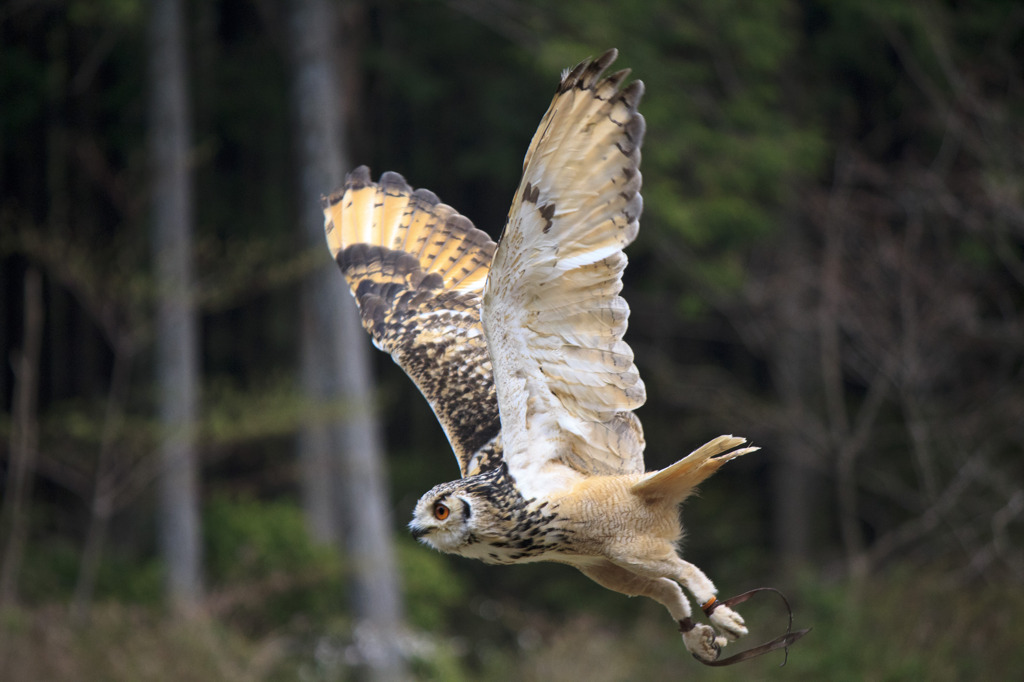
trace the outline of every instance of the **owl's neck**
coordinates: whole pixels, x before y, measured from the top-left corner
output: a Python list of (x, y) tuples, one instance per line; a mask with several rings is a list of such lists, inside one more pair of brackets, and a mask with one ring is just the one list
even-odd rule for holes
[(475, 479), (464, 488), (477, 500), (469, 541), (459, 549), (458, 554), (493, 564), (506, 564), (550, 560), (553, 553), (564, 553), (571, 548), (571, 532), (566, 529), (556, 510), (547, 501), (526, 500), (518, 490), (504, 463), (497, 468), (470, 478)]

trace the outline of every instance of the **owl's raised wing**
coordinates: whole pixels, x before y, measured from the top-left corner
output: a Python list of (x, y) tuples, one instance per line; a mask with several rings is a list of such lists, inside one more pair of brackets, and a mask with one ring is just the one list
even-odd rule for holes
[(433, 409), (447, 435), (464, 477), (496, 467), (501, 461), (500, 423), (490, 360), (480, 322), (480, 297), (496, 245), (487, 235), (428, 190), (413, 190), (398, 173), (384, 173), (377, 184), (371, 181), (368, 168), (363, 165), (347, 176), (344, 188), (324, 199), (325, 229), (329, 249), (341, 269), (358, 304), (363, 324), (378, 348), (389, 353), (419, 387)]
[(484, 293), (482, 321), (491, 355), (501, 419), (505, 461), (521, 486), (530, 487), (533, 473), (561, 463), (585, 475), (643, 472), (643, 437), (639, 421), (631, 411), (644, 403), (646, 395), (629, 347), (623, 340), (630, 308), (619, 295), (626, 257), (622, 249), (636, 237), (642, 205), (639, 161), (645, 122), (636, 109), (644, 88), (639, 80), (621, 88), (628, 70), (601, 77), (617, 54), (613, 49), (596, 60), (583, 63), (565, 75), (524, 159), (524, 173), (493, 260)]

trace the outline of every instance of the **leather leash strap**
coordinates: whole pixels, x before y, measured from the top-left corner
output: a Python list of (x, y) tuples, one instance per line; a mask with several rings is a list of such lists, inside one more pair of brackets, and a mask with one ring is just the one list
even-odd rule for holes
[(770, 591), (779, 595), (786, 607), (789, 614), (789, 620), (786, 632), (782, 635), (766, 643), (726, 658), (713, 661), (704, 661), (698, 658), (696, 659), (708, 666), (718, 667), (730, 665), (756, 657), (775, 650), (781, 649), (785, 650), (786, 656), (780, 667), (784, 666), (788, 658), (788, 648), (810, 631), (811, 627), (793, 632), (792, 628), (793, 614), (787, 599), (779, 590), (769, 587), (762, 587), (748, 591), (723, 601), (719, 601), (713, 598), (703, 605), (702, 609), (708, 617), (720, 606), (731, 607), (746, 601), (756, 594), (765, 591)]

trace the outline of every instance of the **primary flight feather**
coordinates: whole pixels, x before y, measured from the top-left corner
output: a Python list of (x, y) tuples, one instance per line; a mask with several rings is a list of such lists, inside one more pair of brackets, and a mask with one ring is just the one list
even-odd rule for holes
[(633, 412), (647, 397), (630, 349), (623, 339), (630, 308), (620, 295), (625, 247), (635, 239), (642, 208), (640, 150), (646, 124), (637, 109), (644, 87), (638, 80), (624, 86), (629, 70), (603, 75), (617, 55), (613, 49), (595, 60), (584, 61), (565, 75), (526, 153), (522, 178), (498, 244), (426, 189), (413, 190), (400, 175), (388, 172), (374, 183), (366, 166), (351, 172), (344, 187), (324, 199), (327, 245), (347, 280), (375, 346), (387, 352), (409, 374), (433, 408), (454, 450), (463, 478), (435, 486), (418, 501), (410, 527), (416, 537), (440, 550), (493, 563), (553, 561), (572, 565), (603, 586), (630, 595), (645, 595), (662, 603), (679, 623), (687, 649), (703, 661), (715, 661), (725, 643), (747, 633), (742, 617), (729, 607), (707, 608), (712, 626), (694, 623), (683, 586), (704, 606), (713, 604), (716, 588), (700, 569), (679, 557), (677, 546), (682, 534), (677, 505), (725, 462), (754, 450), (740, 438), (720, 436), (663, 471), (644, 472), (642, 427)]

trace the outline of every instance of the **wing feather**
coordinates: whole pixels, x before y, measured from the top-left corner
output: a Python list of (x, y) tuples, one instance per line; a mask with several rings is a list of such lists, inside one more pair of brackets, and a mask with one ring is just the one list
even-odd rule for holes
[(622, 339), (630, 311), (619, 294), (626, 259), (623, 248), (635, 239), (642, 206), (639, 160), (645, 122), (636, 109), (644, 88), (638, 80), (623, 88), (627, 69), (602, 78), (602, 74), (617, 55), (613, 49), (592, 62), (583, 62), (565, 76), (526, 154), (522, 181), (516, 195), (486, 283), (483, 304), (483, 324), (491, 353), (502, 422), (503, 453), (511, 471), (526, 479), (530, 472), (551, 471), (550, 465), (566, 465), (582, 475), (643, 472), (643, 432), (632, 410), (644, 403), (646, 394), (628, 346)]
[(384, 173), (377, 184), (372, 182), (366, 166), (355, 169), (347, 178), (344, 188), (324, 199), (325, 231), (329, 249), (345, 276), (359, 306), (362, 321), (377, 347), (386, 352), (410, 375), (432, 407), (450, 441), (464, 477), (498, 466), (501, 460), (500, 423), (490, 361), (480, 322), (480, 299), (496, 244), (485, 234), (428, 190), (413, 190), (398, 173)]
[(503, 457), (527, 493), (532, 483), (529, 473), (550, 467), (576, 475), (643, 472), (643, 433), (633, 410), (645, 401), (645, 390), (623, 338), (630, 309), (619, 295), (626, 258), (622, 249), (636, 237), (642, 204), (639, 164), (644, 122), (636, 108), (644, 88), (639, 81), (622, 87), (629, 70), (601, 77), (617, 54), (613, 49), (596, 60), (583, 62), (565, 76), (525, 156), (524, 174), (499, 245), (427, 190), (413, 190), (399, 174), (386, 173), (374, 184), (364, 166), (351, 173), (344, 188), (324, 200), (326, 239), (360, 306), (362, 319), (374, 342), (406, 370), (429, 401), (452, 443), (464, 476), (496, 467)]

